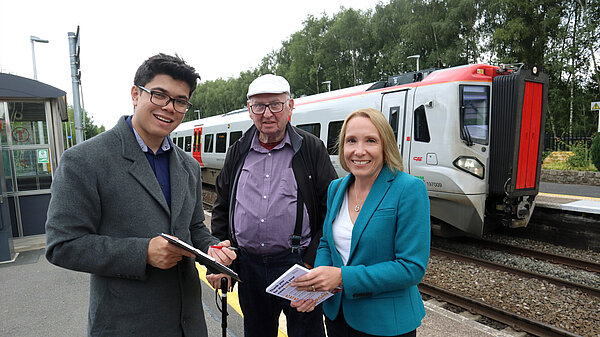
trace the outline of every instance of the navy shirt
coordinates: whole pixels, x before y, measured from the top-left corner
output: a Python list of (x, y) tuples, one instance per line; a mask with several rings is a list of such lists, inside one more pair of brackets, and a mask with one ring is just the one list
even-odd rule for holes
[(133, 127), (131, 122), (132, 116), (129, 116), (126, 121), (132, 130), (135, 136), (137, 141), (145, 155), (157, 179), (167, 203), (170, 209), (171, 203), (170, 169), (169, 164), (169, 157), (172, 150), (173, 144), (169, 137), (165, 137), (161, 146), (158, 150), (156, 154), (145, 144), (137, 132)]

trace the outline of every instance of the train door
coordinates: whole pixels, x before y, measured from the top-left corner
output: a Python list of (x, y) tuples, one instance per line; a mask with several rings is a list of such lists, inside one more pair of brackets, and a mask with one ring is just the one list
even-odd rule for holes
[(204, 167), (201, 156), (202, 144), (202, 125), (198, 125), (200, 126), (195, 126), (193, 132), (194, 137), (193, 138), (192, 155), (199, 163), (201, 167)]
[(404, 90), (400, 91), (392, 92), (383, 95), (382, 100), (382, 106), (381, 111), (388, 119), (393, 131), (400, 153), (403, 158), (408, 154), (408, 148), (405, 148), (408, 142), (404, 141), (407, 136), (406, 131), (406, 114), (407, 96), (408, 90)]

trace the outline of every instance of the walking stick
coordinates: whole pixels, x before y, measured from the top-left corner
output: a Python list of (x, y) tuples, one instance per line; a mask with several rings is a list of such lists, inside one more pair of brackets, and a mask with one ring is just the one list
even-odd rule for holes
[(221, 280), (221, 289), (222, 293), (221, 298), (222, 304), (221, 302), (222, 312), (222, 337), (227, 337), (227, 298), (228, 284), (228, 280), (226, 277), (222, 277)]

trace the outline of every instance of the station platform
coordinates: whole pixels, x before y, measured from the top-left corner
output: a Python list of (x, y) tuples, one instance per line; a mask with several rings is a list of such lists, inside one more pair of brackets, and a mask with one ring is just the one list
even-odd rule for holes
[(549, 208), (577, 212), (596, 214), (600, 214), (600, 186), (578, 185), (572, 185), (552, 183), (540, 183), (540, 192), (536, 198), (536, 208)]
[[(0, 284), (3, 288), (0, 292), (0, 336), (86, 336), (89, 287), (89, 274), (70, 271), (52, 265), (44, 258), (45, 234), (12, 240), (16, 254), (14, 261), (0, 263)], [(481, 324), (468, 312), (457, 314), (443, 308), (443, 304), (433, 299), (425, 302), (426, 314), (421, 326), (417, 331), (419, 337), (490, 336), (506, 337), (524, 335), (509, 328), (502, 331)], [(600, 186), (567, 185), (547, 183), (540, 183), (540, 193), (536, 199), (536, 209), (547, 208), (587, 213), (600, 214)], [(214, 290), (208, 285), (204, 276), (203, 268), (199, 266), (199, 275), (202, 280), (204, 312), (210, 336), (221, 336), (221, 314), (216, 306)], [(227, 335), (233, 337), (243, 337), (243, 319), (235, 290), (229, 297), (229, 313)], [(286, 337), (285, 317), (281, 315), (279, 337)], [(207, 218), (206, 222), (210, 225), (210, 214), (205, 212)]]
[[(45, 235), (14, 240), (15, 251), (19, 253), (14, 262), (0, 263), (0, 302), (2, 306), (0, 312), (0, 336), (18, 336), (22, 337), (45, 336), (85, 336), (87, 332), (87, 314), (89, 299), (89, 274), (70, 271), (50, 264), (44, 257)], [(520, 336), (510, 329), (506, 331), (500, 331), (476, 322), (468, 313), (457, 314), (443, 308), (440, 303), (432, 299), (425, 302), (426, 314), (421, 327), (417, 328), (418, 337), (461, 337), (465, 336), (480, 337), (494, 336), (499, 337)], [(197, 269), (202, 280), (204, 313), (210, 336), (221, 336), (221, 314), (216, 307), (214, 290), (206, 283), (202, 266)], [(235, 291), (228, 296), (229, 301), (228, 336), (235, 337), (243, 337), (243, 323), (239, 304), (235, 303), (238, 296)], [(285, 316), (280, 317), (280, 329), (278, 337), (286, 337)]]

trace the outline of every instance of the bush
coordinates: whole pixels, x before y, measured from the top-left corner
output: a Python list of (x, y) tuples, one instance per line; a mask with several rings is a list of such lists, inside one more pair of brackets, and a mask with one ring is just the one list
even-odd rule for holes
[(581, 168), (585, 167), (589, 165), (589, 150), (585, 143), (586, 142), (579, 141), (571, 146), (571, 151), (575, 154), (568, 157), (567, 160), (567, 164), (572, 168)]
[(590, 148), (591, 160), (592, 162), (596, 168), (596, 169), (600, 170), (600, 132), (597, 132), (595, 136), (592, 141), (591, 150)]

